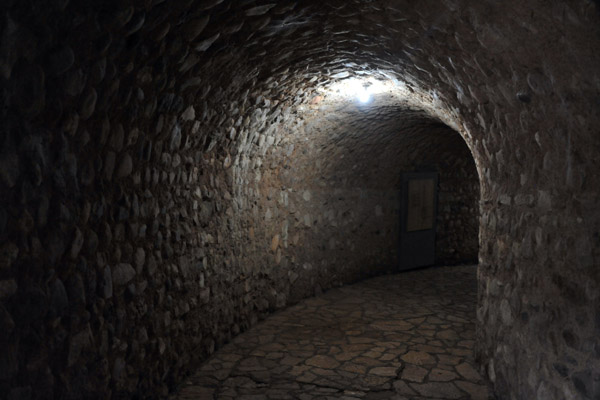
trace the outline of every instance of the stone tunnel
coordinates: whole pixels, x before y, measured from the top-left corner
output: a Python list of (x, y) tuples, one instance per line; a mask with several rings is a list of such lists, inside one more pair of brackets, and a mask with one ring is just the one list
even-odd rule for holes
[(600, 395), (600, 11), (597, 0), (472, 1), (346, 0), (313, 1), (223, 0), (22, 0), (4, 0), (0, 6), (0, 80), (1, 84), (0, 179), (0, 399), (164, 398), (180, 384), (192, 367), (270, 313), (337, 286), (396, 271), (403, 252), (398, 248), (401, 182), (406, 172), (437, 172), (439, 179), (434, 263), (446, 265), (478, 261), (475, 359), (499, 399), (598, 399)]

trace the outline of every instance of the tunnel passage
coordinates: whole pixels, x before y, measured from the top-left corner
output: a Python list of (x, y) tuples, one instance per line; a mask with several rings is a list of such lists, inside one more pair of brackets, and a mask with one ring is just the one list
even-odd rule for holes
[[(185, 374), (190, 365), (269, 312), (295, 300), (286, 289), (302, 278), (277, 253), (285, 244), (283, 227), (266, 221), (271, 202), (287, 200), (275, 184), (290, 179), (276, 154), (290, 150), (284, 140), (318, 130), (307, 113), (322, 93), (348, 77), (396, 80), (407, 105), (459, 132), (472, 153), (480, 179), (479, 280), (477, 358), (501, 398), (594, 398), (598, 392), (599, 328), (599, 192), (599, 16), (596, 3), (587, 0), (478, 2), (451, 0), (437, 2), (375, 1), (284, 2), (215, 0), (92, 2), (74, 0), (38, 1), (7, 0), (1, 3), (0, 44), (1, 108), (0, 193), (0, 394), (10, 398), (143, 397), (165, 395)], [(312, 267), (322, 287), (343, 281), (336, 268), (321, 268), (319, 261), (302, 263), (303, 272)], [(351, 164), (328, 157), (322, 168), (344, 175)], [(327, 141), (321, 143), (333, 154), (347, 154)], [(310, 160), (293, 152), (296, 167)], [(367, 268), (379, 266), (379, 259), (361, 262)], [(327, 243), (302, 243), (312, 251)]]
[[(479, 183), (475, 164), (469, 149), (459, 134), (430, 115), (398, 98), (392, 89), (387, 93), (374, 94), (372, 99), (364, 105), (353, 96), (342, 101), (334, 98), (329, 101), (318, 98), (323, 104), (316, 106), (318, 115), (307, 129), (310, 133), (312, 126), (318, 133), (307, 138), (314, 150), (306, 152), (312, 159), (305, 160), (299, 155), (292, 160), (298, 167), (292, 166), (291, 170), (308, 172), (314, 186), (333, 189), (336, 196), (341, 188), (341, 195), (352, 204), (364, 203), (368, 211), (363, 219), (364, 223), (375, 222), (370, 231), (387, 238), (392, 246), (397, 246), (400, 208), (404, 206), (400, 197), (402, 174), (415, 171), (434, 172), (439, 174), (440, 189), (438, 203), (436, 246), (436, 264), (447, 264), (476, 261), (478, 245), (478, 217)], [(384, 232), (382, 222), (378, 217), (393, 224)], [(360, 232), (361, 240), (367, 239), (364, 232)], [(393, 259), (388, 265), (397, 265), (397, 260)], [(334, 208), (341, 209), (345, 207), (334, 204)], [(366, 189), (357, 193), (356, 188)], [(371, 256), (371, 263), (377, 258)], [(377, 198), (383, 203), (378, 205)], [(304, 139), (299, 135), (300, 142)]]
[[(269, 167), (261, 171), (259, 188), (262, 195), (252, 225), (257, 246), (255, 259), (260, 259), (268, 244), (273, 257), (266, 260), (276, 268), (283, 265), (290, 278), (292, 292), (302, 291), (302, 297), (327, 287), (353, 281), (360, 277), (398, 270), (402, 173), (417, 171), (433, 171), (440, 174), (439, 209), (436, 240), (436, 262), (446, 264), (477, 260), (479, 182), (472, 155), (459, 134), (419, 109), (411, 109), (409, 104), (395, 96), (393, 88), (377, 95), (366, 104), (362, 104), (354, 97), (339, 99), (334, 93), (317, 95), (303, 113), (304, 126), (296, 132), (284, 134), (278, 147), (264, 161)], [(264, 228), (260, 234), (256, 227)]]

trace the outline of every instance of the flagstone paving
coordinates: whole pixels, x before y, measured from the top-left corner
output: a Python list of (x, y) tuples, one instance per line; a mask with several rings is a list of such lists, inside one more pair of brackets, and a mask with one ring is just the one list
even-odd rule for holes
[(473, 361), (473, 350), (475, 329), (476, 281), (476, 265), (431, 268), (378, 277), (352, 285), (334, 289), (270, 316), (219, 350), (172, 396), (172, 400), (205, 399), (235, 399), (239, 400), (280, 399), (310, 400), (315, 399), (388, 399), (405, 400), (442, 399), (490, 399), (487, 382), (483, 379)]

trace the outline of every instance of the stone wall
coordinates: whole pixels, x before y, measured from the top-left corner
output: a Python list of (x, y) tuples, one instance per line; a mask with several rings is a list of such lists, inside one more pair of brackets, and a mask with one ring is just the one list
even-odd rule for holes
[(460, 263), (477, 262), (479, 247), (478, 237), (479, 231), (479, 199), (480, 187), (477, 172), (471, 155), (467, 147), (456, 146), (450, 159), (442, 164), (439, 183), (437, 229), (436, 238), (436, 264), (449, 265)]
[[(11, 398), (161, 397), (177, 384), (192, 365), (260, 317), (303, 296), (374, 273), (385, 270), (394, 257), (386, 240), (393, 236), (393, 193), (400, 165), (412, 165), (412, 150), (423, 144), (419, 164), (436, 162), (453, 172), (447, 181), (440, 180), (444, 202), (440, 219), (446, 249), (438, 252), (452, 262), (460, 235), (475, 231), (457, 213), (475, 214), (465, 197), (477, 189), (450, 183), (474, 175), (452, 142), (425, 134), (423, 120), (441, 121), (462, 135), (475, 160), (481, 183), (478, 358), (501, 398), (594, 398), (598, 394), (600, 252), (598, 107), (600, 26), (597, 5), (587, 0), (492, 3), (449, 0), (440, 2), (376, 1), (284, 2), (209, 0), (167, 2), (156, 0), (93, 2), (69, 0), (7, 1), (0, 4), (0, 147), (0, 396)], [(396, 95), (376, 99), (368, 113), (335, 99), (336, 83), (366, 76), (394, 82)], [(348, 134), (348, 123), (382, 133), (371, 143), (372, 136)], [(364, 258), (341, 257), (352, 245)], [(465, 244), (464, 254), (472, 254), (474, 243)]]

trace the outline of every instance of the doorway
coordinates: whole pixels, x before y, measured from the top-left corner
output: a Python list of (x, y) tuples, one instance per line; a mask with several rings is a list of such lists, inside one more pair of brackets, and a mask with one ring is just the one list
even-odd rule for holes
[(402, 174), (399, 249), (399, 270), (406, 270), (435, 264), (435, 247), (438, 191), (438, 172), (411, 172)]

